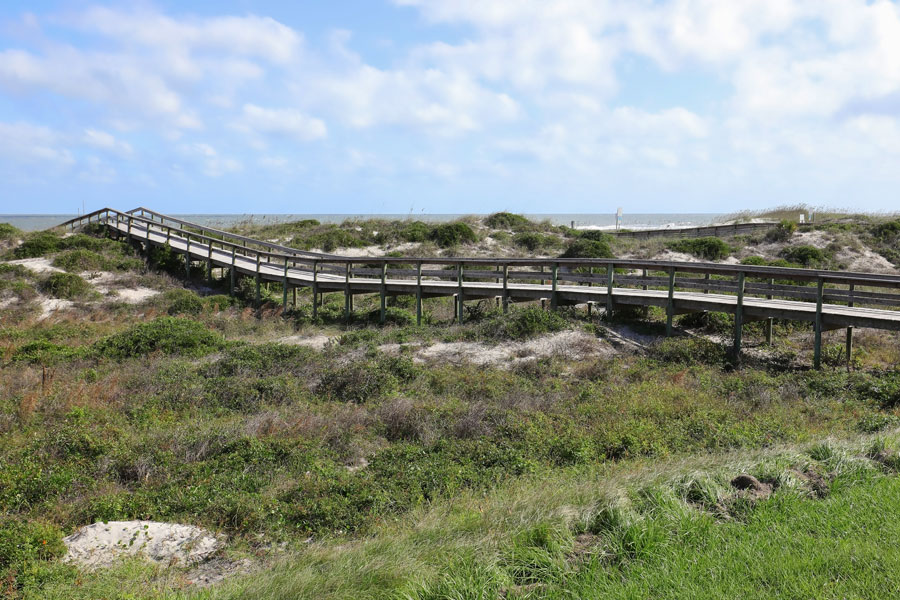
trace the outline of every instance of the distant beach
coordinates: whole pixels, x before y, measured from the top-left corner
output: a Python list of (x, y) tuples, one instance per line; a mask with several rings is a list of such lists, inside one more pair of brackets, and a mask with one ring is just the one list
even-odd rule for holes
[[(211, 227), (225, 228), (248, 221), (260, 224), (273, 224), (308, 219), (315, 219), (323, 223), (339, 223), (349, 219), (421, 220), (427, 222), (443, 222), (473, 215), (469, 214), (172, 214), (177, 217)], [(622, 215), (621, 228), (629, 229), (669, 228), (702, 226), (720, 222), (727, 215), (711, 213), (637, 213)], [(575, 228), (592, 229), (616, 229), (615, 214), (562, 214), (524, 214), (530, 219), (538, 221), (548, 220), (554, 224), (571, 226), (574, 222)], [(50, 228), (78, 215), (72, 214), (9, 214), (0, 216), (0, 222), (7, 222), (24, 231), (31, 231)]]

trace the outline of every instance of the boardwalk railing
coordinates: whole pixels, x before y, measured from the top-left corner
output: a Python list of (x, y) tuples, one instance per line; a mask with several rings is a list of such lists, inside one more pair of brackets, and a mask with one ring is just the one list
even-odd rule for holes
[(211, 279), (215, 267), (228, 272), (231, 294), (236, 288), (236, 277), (254, 277), (257, 303), (262, 281), (281, 283), (283, 305), (287, 308), (289, 292), (296, 307), (296, 287), (310, 287), (313, 293), (312, 312), (316, 316), (322, 293), (337, 292), (345, 295), (345, 312), (349, 320), (355, 294), (379, 294), (381, 302), (381, 320), (385, 318), (387, 295), (415, 295), (417, 322), (421, 324), (424, 297), (454, 297), (456, 318), (462, 323), (465, 300), (496, 299), (507, 310), (510, 302), (548, 300), (552, 309), (564, 305), (602, 306), (609, 314), (624, 306), (658, 306), (666, 311), (668, 336), (672, 334), (673, 318), (679, 314), (713, 311), (735, 314), (734, 356), (740, 355), (744, 322), (766, 320), (766, 339), (771, 343), (773, 318), (813, 322), (815, 334), (814, 362), (820, 365), (823, 331), (847, 327), (847, 359), (851, 355), (853, 326), (900, 331), (900, 276), (792, 268), (644, 260), (592, 259), (356, 257), (306, 252), (206, 227), (143, 209), (126, 212), (105, 208), (61, 224), (74, 229), (96, 221), (148, 248), (162, 245), (184, 254), (186, 275), (190, 275), (193, 263), (200, 262)]

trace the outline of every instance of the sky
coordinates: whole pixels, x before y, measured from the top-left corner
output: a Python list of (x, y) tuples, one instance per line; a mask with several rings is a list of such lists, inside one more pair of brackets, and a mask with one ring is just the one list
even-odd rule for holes
[(6, 0), (0, 6), (0, 213), (68, 213), (105, 207), (128, 209), (141, 205), (174, 213), (484, 213), (501, 210), (529, 213), (613, 213), (620, 205), (628, 213), (730, 212), (798, 203), (870, 211), (900, 210), (900, 5), (888, 0), (343, 0), (116, 2)]

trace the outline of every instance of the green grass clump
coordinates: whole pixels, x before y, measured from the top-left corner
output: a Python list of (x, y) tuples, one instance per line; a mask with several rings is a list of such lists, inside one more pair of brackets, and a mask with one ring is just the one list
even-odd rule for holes
[(493, 229), (502, 229), (519, 230), (531, 228), (533, 224), (529, 219), (521, 215), (508, 212), (498, 212), (490, 215), (484, 219), (484, 224)]
[(152, 321), (139, 324), (127, 330), (108, 337), (94, 344), (93, 349), (98, 356), (115, 359), (146, 356), (155, 352), (192, 356), (201, 356), (222, 348), (224, 344), (223, 338), (207, 328), (201, 323), (189, 319), (173, 317), (161, 317)]
[(10, 224), (3, 221), (0, 225), (0, 240), (5, 240), (16, 239), (22, 235), (22, 231)]
[(784, 242), (791, 238), (798, 229), (798, 225), (796, 221), (784, 219), (766, 233), (766, 240), (770, 242)]
[(669, 338), (658, 342), (651, 347), (652, 355), (658, 360), (669, 363), (691, 364), (697, 362), (705, 364), (718, 365), (723, 364), (726, 358), (726, 351), (721, 345), (702, 337), (694, 338)]
[(53, 273), (44, 280), (40, 286), (43, 292), (55, 298), (74, 300), (86, 296), (92, 289), (89, 283), (81, 277), (73, 273)]
[(201, 313), (203, 309), (203, 301), (194, 293), (189, 290), (181, 288), (169, 290), (163, 294), (161, 299), (166, 305), (166, 312), (170, 315), (197, 315)]
[(548, 333), (560, 331), (568, 327), (569, 323), (558, 312), (544, 310), (539, 307), (532, 306), (524, 309), (515, 309), (504, 315), (498, 315), (488, 320), (478, 328), (480, 333), (483, 337), (498, 339), (509, 339), (514, 340), (525, 339)]
[(102, 254), (90, 250), (82, 249), (74, 249), (62, 253), (55, 257), (52, 264), (69, 272), (77, 273), (87, 271), (92, 271), (103, 270), (107, 265), (107, 261)]
[(429, 234), (429, 239), (437, 244), (440, 248), (448, 248), (460, 245), (466, 243), (473, 243), (478, 241), (478, 237), (474, 231), (468, 224), (461, 222), (454, 222), (440, 224), (434, 227)]
[(80, 354), (79, 350), (70, 346), (58, 344), (44, 340), (38, 340), (27, 343), (16, 349), (12, 357), (14, 361), (19, 361), (47, 365), (56, 364), (67, 360)]
[(583, 238), (579, 238), (571, 242), (565, 251), (561, 256), (563, 258), (614, 258), (614, 255), (608, 243), (603, 240), (596, 240)]
[(560, 244), (558, 238), (552, 235), (548, 235), (535, 232), (522, 232), (513, 236), (512, 241), (517, 246), (528, 250), (532, 252), (556, 247)]
[(721, 260), (729, 256), (732, 250), (731, 246), (721, 239), (716, 237), (700, 237), (702, 238), (685, 239), (673, 241), (668, 244), (669, 248), (677, 252), (683, 252), (707, 260)]
[(810, 267), (825, 266), (829, 257), (825, 251), (810, 245), (798, 245), (794, 246), (788, 246), (781, 251), (781, 256), (789, 262), (798, 264), (808, 268)]
[(63, 556), (66, 552), (61, 530), (52, 524), (30, 521), (22, 518), (2, 517), (0, 521), (0, 598), (18, 598), (24, 588), (38, 589), (55, 574), (50, 562)]

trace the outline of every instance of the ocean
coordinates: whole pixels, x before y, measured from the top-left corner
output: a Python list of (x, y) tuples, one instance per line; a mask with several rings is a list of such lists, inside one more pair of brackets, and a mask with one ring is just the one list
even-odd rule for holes
[[(227, 228), (240, 223), (271, 224), (307, 219), (316, 219), (323, 223), (338, 223), (350, 219), (406, 219), (430, 222), (444, 222), (470, 215), (458, 214), (358, 214), (172, 214), (176, 217), (214, 228)], [(701, 226), (719, 222), (727, 215), (708, 213), (648, 213), (644, 214), (623, 214), (621, 227), (627, 229), (647, 229)], [(573, 222), (577, 228), (606, 229), (615, 229), (615, 214), (566, 214), (524, 214), (530, 219), (540, 221), (547, 220), (554, 224), (571, 226)], [(0, 222), (7, 222), (24, 231), (33, 231), (52, 227), (76, 216), (72, 214), (9, 214), (0, 216)]]

